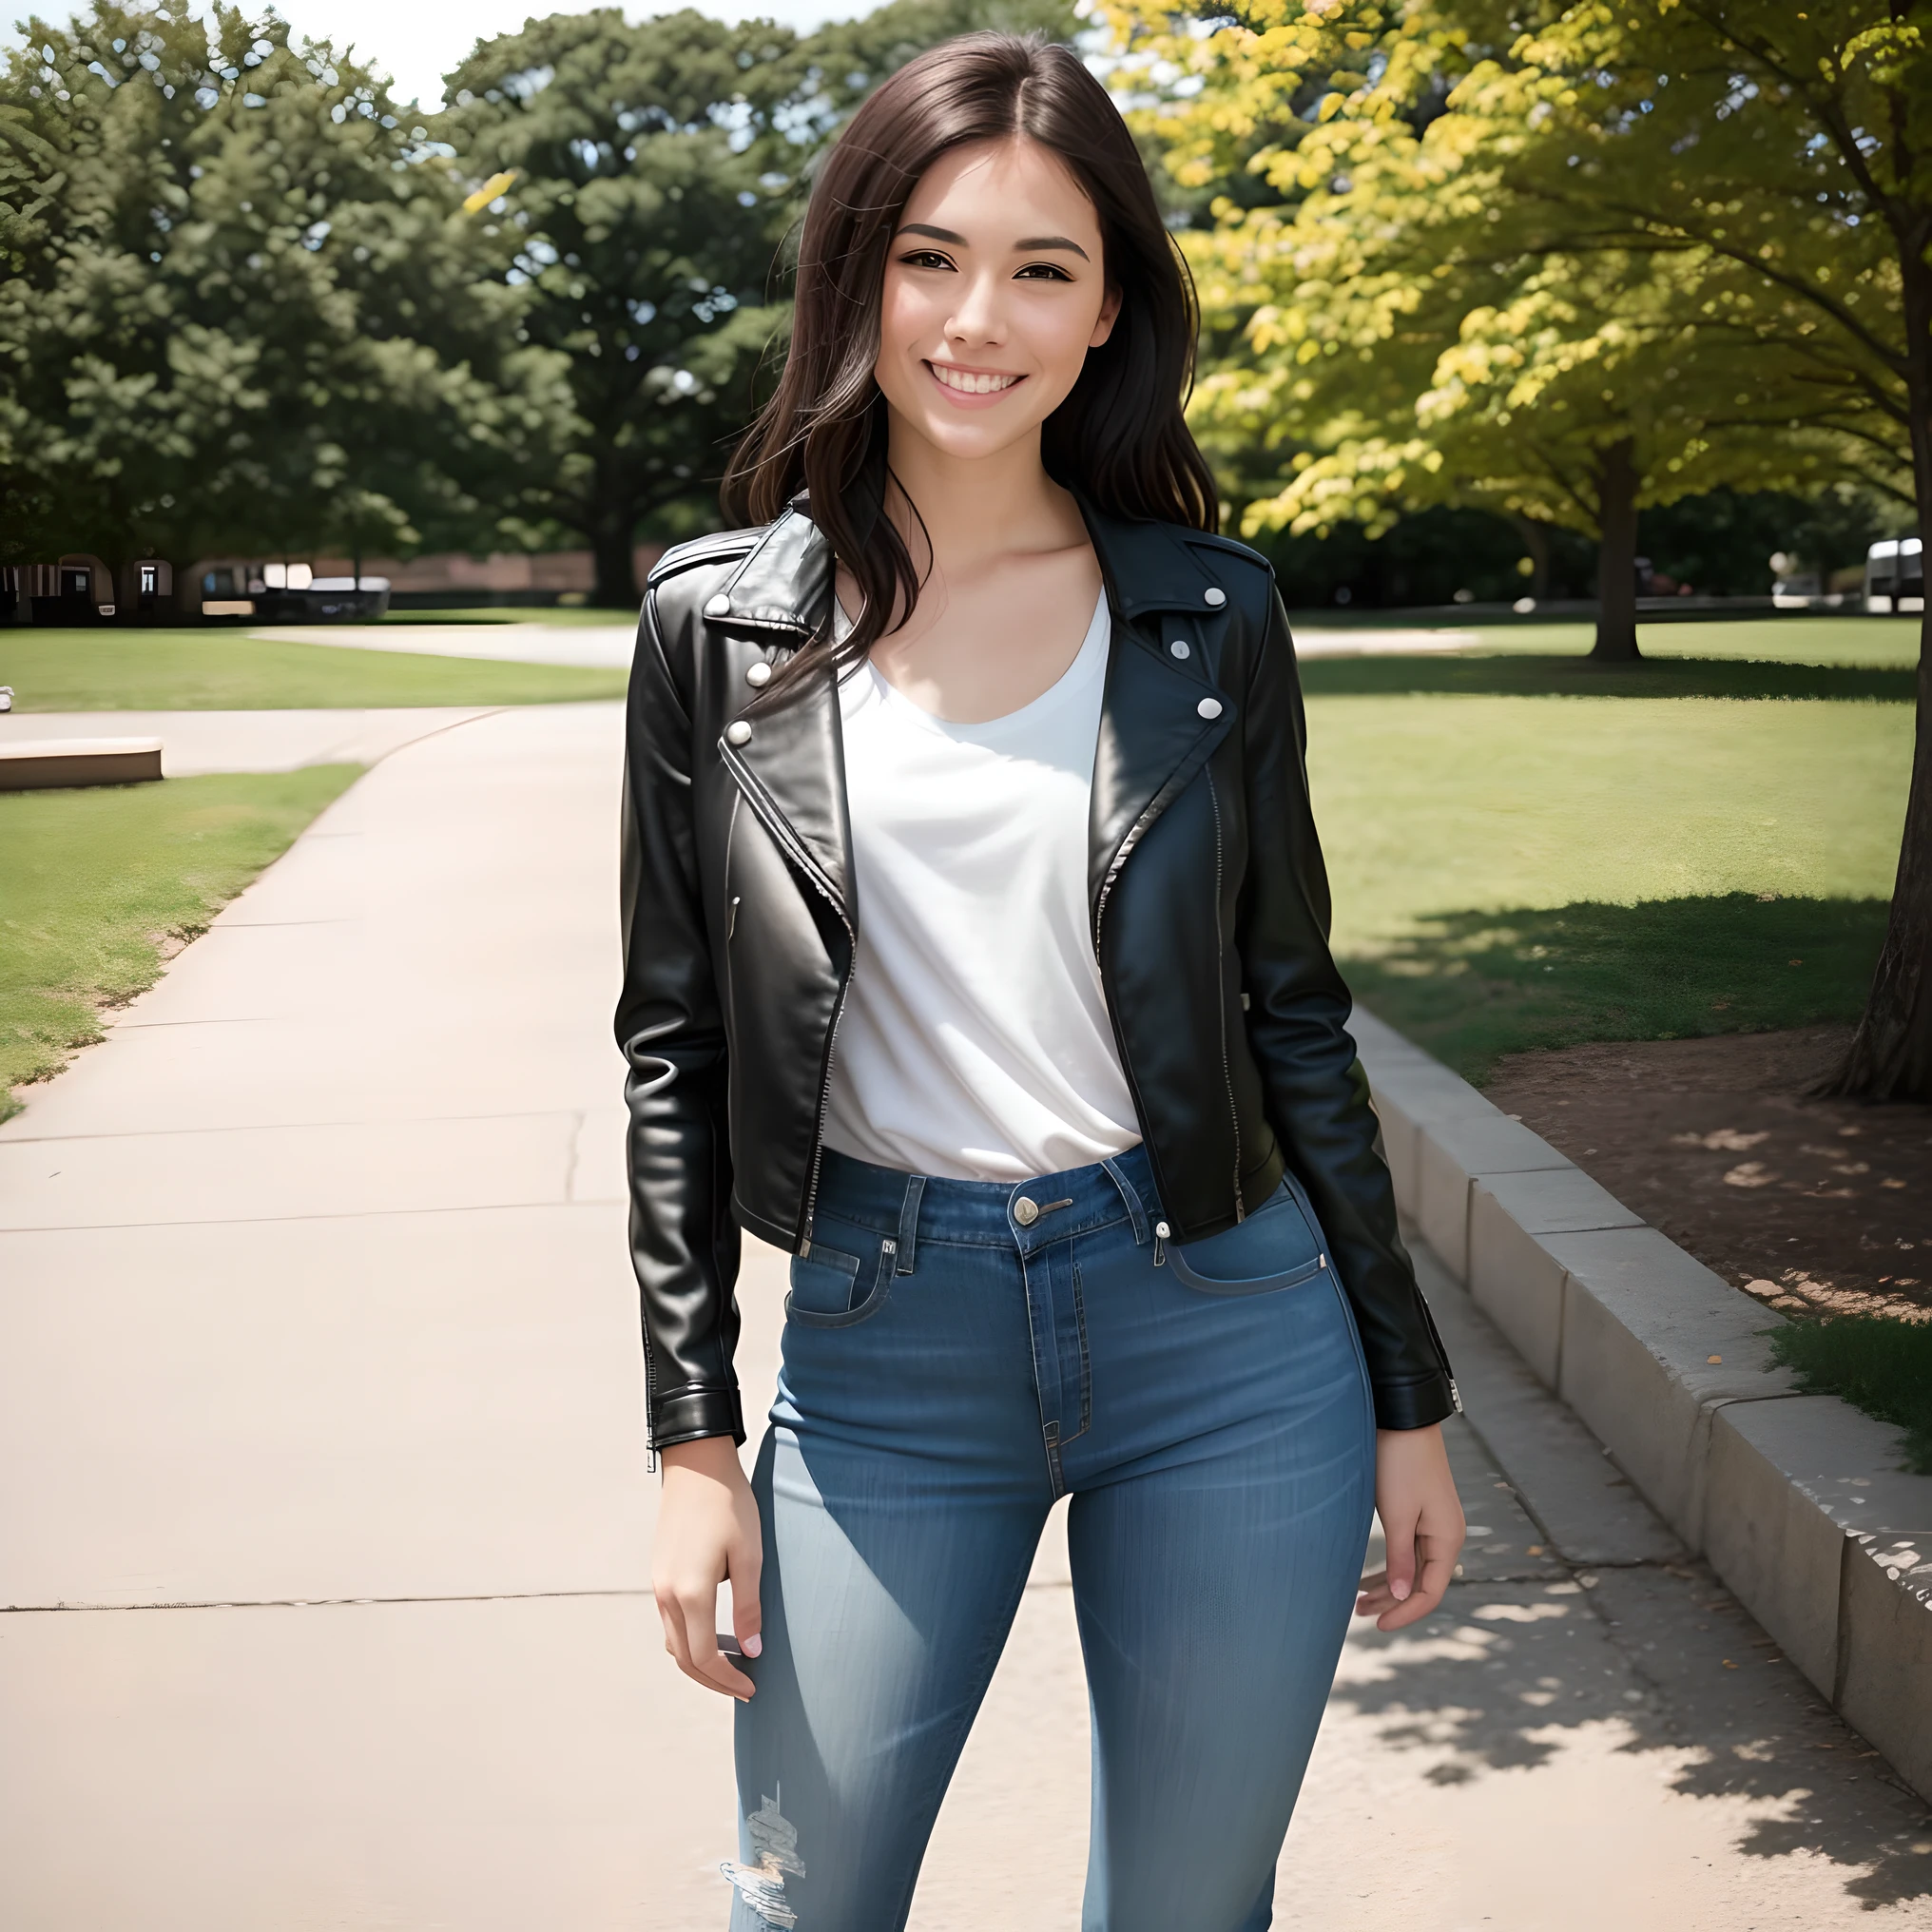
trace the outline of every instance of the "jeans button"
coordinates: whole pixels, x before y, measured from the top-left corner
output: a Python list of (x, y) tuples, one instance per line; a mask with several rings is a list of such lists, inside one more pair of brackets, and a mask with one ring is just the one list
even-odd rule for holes
[(1014, 1202), (1012, 1211), (1014, 1219), (1021, 1227), (1030, 1227), (1038, 1219), (1040, 1210), (1036, 1203), (1029, 1197), (1023, 1195)]

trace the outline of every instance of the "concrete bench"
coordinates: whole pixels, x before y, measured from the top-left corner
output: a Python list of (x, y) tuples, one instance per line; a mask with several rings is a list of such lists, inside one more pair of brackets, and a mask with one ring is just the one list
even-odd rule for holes
[(162, 741), (158, 736), (27, 741), (0, 744), (0, 791), (113, 784), (157, 781), (162, 778)]

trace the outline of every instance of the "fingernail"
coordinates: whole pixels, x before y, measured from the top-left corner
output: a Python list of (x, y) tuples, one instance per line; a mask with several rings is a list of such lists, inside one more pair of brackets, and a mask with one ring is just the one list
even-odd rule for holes
[(1412, 1587), (1409, 1582), (1399, 1580), (1392, 1580), (1389, 1586), (1391, 1593), (1398, 1601), (1404, 1601), (1411, 1594)]
[(743, 1640), (741, 1647), (744, 1654), (748, 1657), (758, 1657), (762, 1652), (762, 1639), (759, 1634), (753, 1633)]

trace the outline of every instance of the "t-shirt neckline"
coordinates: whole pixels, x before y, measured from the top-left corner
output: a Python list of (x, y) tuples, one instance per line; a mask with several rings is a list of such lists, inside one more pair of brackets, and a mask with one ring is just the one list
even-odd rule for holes
[[(868, 678), (879, 702), (909, 723), (944, 737), (970, 742), (986, 742), (1024, 731), (1039, 715), (1065, 701), (1085, 686), (1104, 665), (1111, 629), (1109, 607), (1104, 585), (1097, 596), (1094, 610), (1076, 654), (1057, 679), (1035, 698), (1013, 711), (986, 720), (966, 722), (948, 720), (929, 711), (893, 686), (867, 658), (857, 670)], [(835, 605), (843, 629), (850, 629), (841, 608)]]

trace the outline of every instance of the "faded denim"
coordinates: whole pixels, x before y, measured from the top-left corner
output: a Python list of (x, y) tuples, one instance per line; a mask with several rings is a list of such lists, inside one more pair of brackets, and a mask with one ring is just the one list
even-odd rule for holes
[(752, 1478), (764, 1524), (763, 1650), (735, 1723), (741, 1836), (732, 1932), (893, 1932), (905, 1924), (929, 1832), (1015, 1613), (1049, 1506), (1069, 1491), (1072, 1574), (1093, 1719), (1092, 1806), (1083, 1932), (1255, 1932), (1271, 1924), (1274, 1870), (1334, 1672), (1365, 1549), (1373, 1496), (1374, 1421), (1361, 1343), (1306, 1197), (1291, 1180), (1243, 1224), (1182, 1250), (1161, 1242), (1149, 1164), (1138, 1147), (1114, 1161), (1013, 1186), (908, 1176), (826, 1151), (811, 1252), (794, 1261), (779, 1390)]

